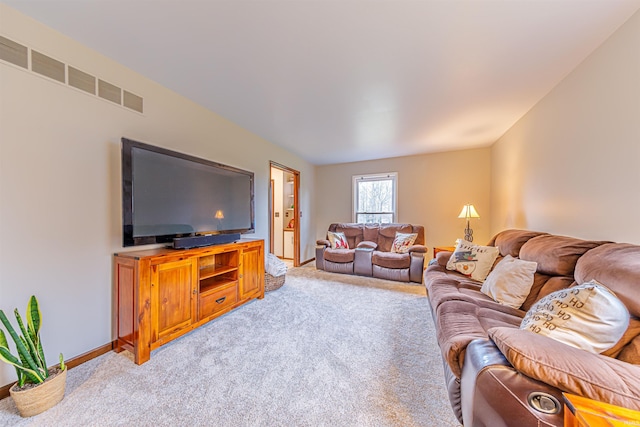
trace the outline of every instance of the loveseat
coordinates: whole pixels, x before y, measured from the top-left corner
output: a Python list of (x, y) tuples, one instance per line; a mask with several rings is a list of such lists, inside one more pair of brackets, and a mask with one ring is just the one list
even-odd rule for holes
[[(497, 256), (489, 276), (504, 260), (535, 262), (531, 289), (522, 295), (523, 303), (517, 308), (500, 303), (481, 291), (489, 278), (483, 283), (459, 272), (465, 271), (465, 253), (439, 252), (435, 260), (423, 273), (444, 364), (445, 380), (454, 414), (465, 427), (500, 426), (563, 426), (563, 391), (635, 410), (640, 409), (640, 245), (584, 240), (524, 230), (506, 230), (496, 235), (485, 247), (497, 249)], [(614, 293), (619, 306), (616, 313), (627, 310), (627, 323), (623, 325), (614, 346), (605, 351), (589, 351), (566, 343), (554, 334), (557, 329), (554, 316), (547, 318), (535, 311), (540, 308), (554, 310), (562, 319), (568, 316), (556, 298), (569, 297), (584, 283), (587, 288), (594, 283), (603, 285)], [(536, 328), (520, 327), (528, 311), (533, 312), (524, 320), (537, 318), (547, 324), (546, 335), (534, 332)], [(609, 327), (608, 310), (605, 317), (596, 317), (596, 326)], [(580, 331), (568, 337), (582, 338)]]
[[(402, 224), (377, 224), (335, 223), (329, 226), (326, 239), (317, 240), (316, 253), (316, 268), (336, 273), (353, 274), (405, 282), (412, 282), (421, 283), (424, 266), (424, 257), (427, 249), (424, 245), (424, 227), (420, 225)], [(415, 242), (403, 248), (402, 253), (391, 252), (398, 233), (403, 234), (415, 234)], [(343, 233), (346, 238), (347, 248), (333, 247), (329, 239), (329, 233)]]

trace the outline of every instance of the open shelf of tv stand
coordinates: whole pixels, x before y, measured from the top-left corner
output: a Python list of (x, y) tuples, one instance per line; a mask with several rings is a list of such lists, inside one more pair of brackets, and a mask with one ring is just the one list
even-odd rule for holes
[(199, 295), (203, 296), (227, 285), (238, 281), (239, 277), (238, 271), (240, 254), (238, 250), (232, 248), (230, 249), (221, 251), (198, 257), (199, 273)]
[(256, 298), (264, 298), (264, 241), (255, 239), (207, 247), (180, 250), (165, 248), (118, 253), (114, 255), (114, 282), (117, 301), (114, 317), (117, 333), (115, 351), (129, 350), (133, 353), (135, 363), (141, 364), (149, 360), (151, 351), (192, 330)]
[(237, 282), (237, 279), (233, 280), (221, 278), (211, 278), (213, 279), (201, 280), (200, 285), (199, 293), (201, 296), (214, 292), (218, 289)]
[(199, 276), (201, 281), (205, 279), (221, 275), (228, 272), (236, 271), (238, 267), (231, 267), (227, 266), (221, 267), (214, 266), (210, 267), (201, 268)]

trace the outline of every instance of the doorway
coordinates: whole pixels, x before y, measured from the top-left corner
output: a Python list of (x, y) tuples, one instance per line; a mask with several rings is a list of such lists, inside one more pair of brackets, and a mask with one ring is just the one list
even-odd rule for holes
[(300, 263), (300, 225), (299, 192), (300, 172), (275, 162), (271, 161), (270, 166), (269, 218), (270, 228), (270, 252), (282, 259), (292, 261), (294, 267), (298, 267)]

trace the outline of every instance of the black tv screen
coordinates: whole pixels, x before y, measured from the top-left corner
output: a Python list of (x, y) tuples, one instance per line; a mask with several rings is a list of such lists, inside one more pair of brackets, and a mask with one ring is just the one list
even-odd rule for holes
[(250, 233), (255, 231), (254, 216), (254, 173), (244, 170), (124, 138), (122, 138), (122, 186), (123, 208), (123, 246), (129, 246), (172, 242), (174, 238), (199, 235), (237, 233)]

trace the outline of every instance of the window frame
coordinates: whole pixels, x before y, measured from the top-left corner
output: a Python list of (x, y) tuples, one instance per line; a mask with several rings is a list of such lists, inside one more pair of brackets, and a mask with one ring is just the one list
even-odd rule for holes
[[(391, 214), (392, 218), (391, 223), (396, 223), (398, 216), (397, 200), (398, 196), (398, 172), (387, 172), (383, 173), (367, 174), (352, 175), (352, 223), (358, 223), (357, 219), (359, 214)], [(391, 178), (392, 184), (392, 212), (359, 212), (358, 209), (359, 194), (358, 187), (358, 182), (387, 180)]]

